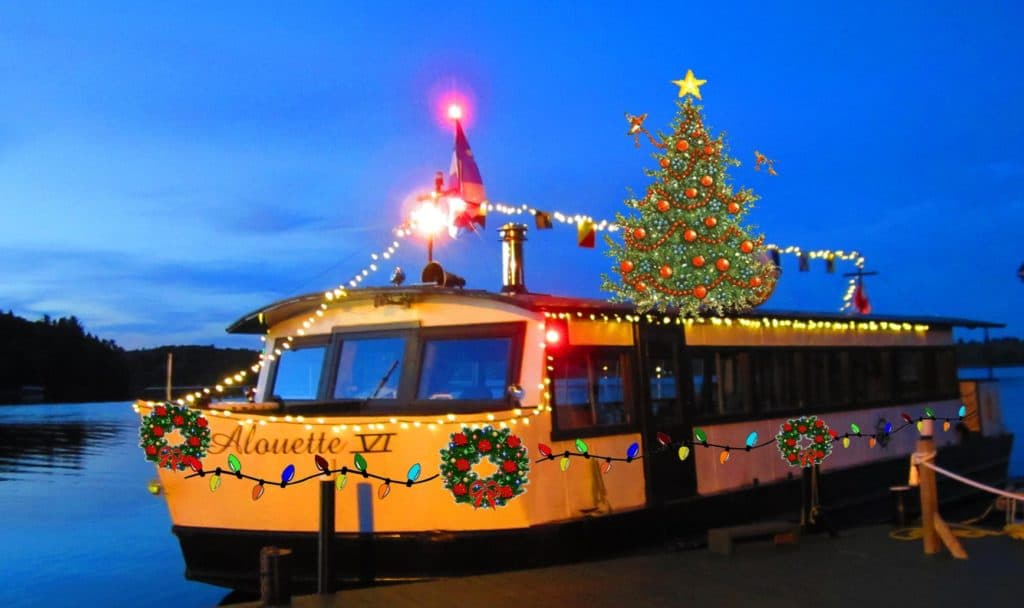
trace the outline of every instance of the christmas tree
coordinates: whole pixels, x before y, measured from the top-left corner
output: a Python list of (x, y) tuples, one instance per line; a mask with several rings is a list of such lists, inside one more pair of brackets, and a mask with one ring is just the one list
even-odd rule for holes
[[(640, 214), (616, 215), (625, 242), (620, 243), (607, 236), (609, 255), (616, 260), (615, 275), (604, 275), (603, 289), (611, 293), (612, 301), (633, 301), (640, 311), (675, 308), (683, 315), (695, 315), (706, 308), (720, 312), (745, 310), (764, 302), (773, 290), (778, 268), (764, 258), (764, 237), (749, 235), (753, 227), (743, 226), (742, 220), (757, 198), (749, 188), (734, 192), (729, 182), (728, 168), (740, 163), (727, 155), (723, 133), (714, 138), (703, 123), (702, 108), (688, 99), (677, 103), (678, 111), (669, 134), (652, 135), (642, 124), (647, 115), (626, 116), (638, 146), (640, 134), (644, 134), (657, 150), (654, 156), (660, 168), (644, 172), (654, 180), (642, 198), (631, 197), (625, 201), (626, 206)], [(699, 99), (699, 85), (704, 83), (688, 72), (685, 80), (675, 81), (680, 87), (680, 98), (690, 93)]]

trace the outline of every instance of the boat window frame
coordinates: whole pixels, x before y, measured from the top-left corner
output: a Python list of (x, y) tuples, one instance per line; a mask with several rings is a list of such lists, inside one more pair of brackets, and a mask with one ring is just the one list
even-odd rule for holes
[[(407, 363), (414, 360), (419, 328), (417, 324), (402, 324), (367, 326), (344, 326), (332, 328), (324, 378), (324, 390), (320, 400), (325, 404), (351, 404), (359, 406), (357, 411), (361, 413), (373, 413), (377, 410), (397, 409), (399, 404), (406, 402), (409, 384), (410, 367)], [(402, 337), (405, 341), (397, 394), (393, 399), (343, 399), (334, 397), (337, 379), (338, 366), (344, 342), (349, 339), (372, 338), (391, 338)]]
[[(273, 343), (273, 351), (280, 350), (282, 354), (275, 357), (268, 372), (264, 401), (275, 401), (279, 403), (292, 404), (303, 406), (321, 403), (324, 390), (324, 381), (331, 354), (330, 335), (295, 336), (291, 341), (285, 337), (277, 338)], [(311, 399), (284, 399), (275, 395), (274, 390), (280, 363), (285, 353), (316, 346), (325, 346), (325, 351), (315, 397)], [(291, 345), (286, 347), (286, 343)]]
[[(694, 423), (705, 424), (783, 418), (828, 412), (858, 410), (892, 406), (909, 406), (937, 401), (956, 400), (960, 398), (957, 381), (951, 381), (950, 392), (942, 394), (936, 375), (938, 371), (935, 358), (940, 351), (952, 351), (954, 359), (953, 371), (956, 371), (955, 347), (951, 345), (925, 346), (899, 346), (889, 345), (876, 347), (855, 345), (837, 347), (831, 346), (788, 346), (766, 347), (744, 345), (730, 346), (688, 346), (684, 347), (687, 353), (688, 374), (693, 375), (692, 360), (699, 358), (705, 361), (705, 377), (710, 373), (717, 374), (718, 353), (745, 351), (753, 355), (754, 366), (758, 365), (762, 354), (768, 354), (773, 361), (776, 353), (813, 352), (824, 353), (827, 357), (826, 367), (829, 371), (827, 398), (820, 403), (800, 407), (791, 405), (769, 410), (763, 408), (761, 398), (762, 388), (757, 380), (757, 370), (751, 375), (749, 389), (753, 394), (751, 411), (746, 414), (710, 414), (692, 409)], [(859, 381), (856, 372), (858, 358), (867, 352), (887, 352), (888, 380), (888, 392), (879, 399), (858, 399), (853, 386)], [(901, 354), (912, 351), (924, 352), (923, 375), (924, 387), (919, 395), (904, 398), (899, 387), (897, 365)], [(844, 387), (837, 387), (832, 384), (831, 366), (835, 360), (829, 353), (847, 353), (844, 373), (846, 394), (840, 395)], [(799, 385), (788, 392), (790, 397), (794, 395), (808, 395), (806, 364), (804, 373), (798, 380)], [(707, 370), (707, 362), (715, 363), (716, 370)], [(787, 369), (784, 374), (792, 379), (792, 369)], [(790, 353), (786, 358), (790, 366), (794, 356)], [(703, 389), (708, 390), (706, 380)]]
[[(456, 414), (501, 411), (522, 406), (509, 394), (508, 387), (513, 384), (518, 384), (521, 376), (523, 351), (527, 320), (481, 324), (420, 327), (416, 333), (417, 341), (414, 359), (415, 376), (411, 384), (412, 395), (408, 401), (404, 401), (409, 411), (400, 412), (407, 415), (431, 415), (443, 413), (451, 413)], [(419, 386), (422, 376), (422, 364), (427, 342), (431, 340), (487, 338), (507, 338), (511, 339), (509, 351), (509, 362), (506, 372), (505, 388), (501, 398), (489, 400), (442, 400), (418, 399)]]
[(558, 359), (582, 353), (588, 355), (594, 351), (611, 352), (624, 357), (628, 367), (622, 375), (624, 406), (630, 414), (630, 422), (611, 425), (592, 425), (578, 428), (560, 429), (558, 425), (558, 407), (554, 377), (550, 373), (547, 377), (551, 378), (551, 383), (549, 403), (550, 407), (551, 437), (552, 441), (630, 434), (640, 432), (640, 419), (639, 406), (640, 398), (637, 394), (639, 383), (644, 380), (638, 376), (639, 370), (638, 350), (635, 345), (624, 346), (612, 345), (569, 345), (556, 355)]

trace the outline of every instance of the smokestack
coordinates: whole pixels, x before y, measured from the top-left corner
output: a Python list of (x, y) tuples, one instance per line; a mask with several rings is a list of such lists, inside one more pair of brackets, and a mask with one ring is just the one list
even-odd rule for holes
[(525, 235), (528, 226), (522, 224), (508, 223), (499, 228), (499, 234), (502, 244), (502, 293), (512, 294), (527, 293), (524, 277), (523, 254), (523, 244), (526, 240)]

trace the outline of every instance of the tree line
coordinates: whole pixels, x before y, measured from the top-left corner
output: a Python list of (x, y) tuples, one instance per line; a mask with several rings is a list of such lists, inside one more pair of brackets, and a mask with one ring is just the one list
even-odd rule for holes
[(75, 316), (56, 318), (46, 316), (34, 322), (11, 313), (0, 312), (0, 403), (18, 402), (29, 393), (31, 399), (54, 403), (129, 400), (142, 396), (157, 397), (163, 395), (145, 389), (165, 386), (167, 352), (173, 352), (174, 368), (173, 383), (177, 386), (206, 386), (216, 384), (226, 373), (248, 368), (258, 360), (258, 353), (252, 350), (218, 348), (211, 346), (165, 346), (151, 349), (125, 350), (112, 340), (104, 339), (87, 332)]

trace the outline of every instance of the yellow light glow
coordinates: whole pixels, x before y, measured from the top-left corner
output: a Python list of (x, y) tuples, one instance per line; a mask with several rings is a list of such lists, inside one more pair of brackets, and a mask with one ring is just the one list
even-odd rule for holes
[(447, 219), (438, 206), (430, 202), (425, 202), (412, 212), (411, 217), (413, 223), (419, 231), (428, 236), (436, 235), (446, 228), (447, 224)]

